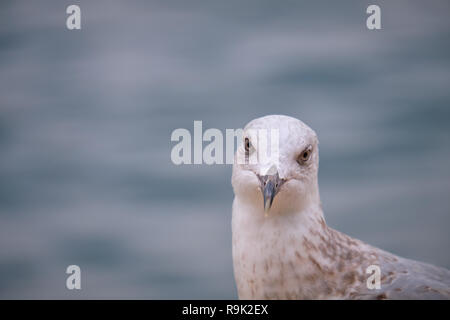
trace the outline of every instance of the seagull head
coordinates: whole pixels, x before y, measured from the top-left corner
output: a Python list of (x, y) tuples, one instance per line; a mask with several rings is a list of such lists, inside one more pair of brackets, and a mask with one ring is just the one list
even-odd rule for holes
[(296, 212), (312, 201), (319, 201), (317, 177), (319, 157), (318, 152), (318, 141), (316, 133), (309, 127), (298, 119), (281, 115), (270, 115), (253, 120), (246, 125), (243, 131), (242, 142), (236, 152), (233, 168), (232, 181), (234, 192), (236, 197), (254, 207), (263, 210), (266, 214), (270, 212)]

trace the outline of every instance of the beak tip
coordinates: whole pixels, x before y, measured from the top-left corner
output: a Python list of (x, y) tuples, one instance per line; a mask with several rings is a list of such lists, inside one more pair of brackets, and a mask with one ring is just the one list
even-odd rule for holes
[(271, 209), (273, 201), (273, 196), (271, 195), (267, 195), (269, 196), (264, 196), (264, 210), (266, 213)]

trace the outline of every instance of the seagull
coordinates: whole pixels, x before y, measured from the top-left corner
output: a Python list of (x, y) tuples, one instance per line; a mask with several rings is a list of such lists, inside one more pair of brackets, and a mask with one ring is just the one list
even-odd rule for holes
[[(240, 299), (443, 299), (450, 299), (450, 270), (400, 257), (362, 242), (327, 226), (324, 217), (319, 194), (318, 181), (319, 152), (317, 134), (299, 119), (281, 115), (270, 115), (250, 121), (243, 130), (242, 142), (236, 151), (232, 174), (232, 184), (235, 196), (232, 209), (232, 250), (235, 281)], [(261, 152), (269, 154), (263, 161), (257, 161)], [(276, 132), (275, 138), (269, 138), (270, 132)], [(258, 136), (268, 134), (264, 139)]]

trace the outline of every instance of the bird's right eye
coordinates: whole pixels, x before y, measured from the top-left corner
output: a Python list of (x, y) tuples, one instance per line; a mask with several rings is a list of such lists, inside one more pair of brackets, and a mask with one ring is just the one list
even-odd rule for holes
[(250, 151), (251, 145), (249, 138), (246, 137), (244, 141), (244, 147), (246, 152), (248, 153)]

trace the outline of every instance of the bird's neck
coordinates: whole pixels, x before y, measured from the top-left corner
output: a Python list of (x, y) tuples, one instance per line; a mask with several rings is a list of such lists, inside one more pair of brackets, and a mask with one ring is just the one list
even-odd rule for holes
[(315, 276), (316, 264), (324, 263), (323, 259), (316, 257), (317, 250), (310, 249), (319, 247), (320, 235), (325, 234), (326, 226), (320, 204), (311, 202), (307, 205), (303, 206), (301, 211), (270, 212), (266, 217), (262, 208), (249, 204), (238, 197), (234, 201), (232, 226), (233, 230), (233, 256), (236, 280), (240, 298), (249, 299), (281, 299), (290, 298), (284, 293), (292, 291), (296, 298), (308, 297), (305, 293), (313, 289), (315, 297), (315, 288), (309, 288), (305, 287), (305, 292), (298, 282), (310, 276)]
[(328, 227), (325, 222), (320, 202), (310, 202), (299, 211), (276, 214), (270, 214), (264, 217), (264, 212), (254, 206), (247, 206), (236, 196), (233, 211), (233, 255), (237, 284), (240, 297), (248, 299), (302, 299), (329, 298), (333, 296), (347, 297), (351, 286), (360, 285), (364, 279), (364, 267), (354, 269), (351, 261), (355, 260), (375, 264), (376, 256), (369, 255), (363, 260), (361, 254), (370, 253), (365, 245)]
[[(270, 238), (274, 231), (284, 237), (292, 237), (297, 239), (310, 238), (315, 235), (327, 232), (328, 227), (325, 222), (323, 213), (318, 193), (312, 193), (306, 198), (297, 197), (294, 199), (276, 199), (271, 209), (266, 213), (258, 200), (258, 202), (249, 202), (247, 199), (236, 196), (233, 206), (233, 224), (237, 233), (254, 238), (259, 242), (263, 242)], [(267, 241), (272, 241), (272, 238)]]

